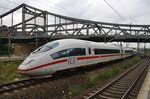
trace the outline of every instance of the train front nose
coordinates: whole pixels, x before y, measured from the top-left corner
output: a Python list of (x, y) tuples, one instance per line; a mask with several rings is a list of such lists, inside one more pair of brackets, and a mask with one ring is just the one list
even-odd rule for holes
[(21, 74), (29, 76), (33, 74), (33, 71), (31, 70), (32, 64), (33, 64), (35, 60), (30, 60), (28, 61), (26, 63), (26, 61), (21, 64), (20, 65), (18, 68), (18, 72)]
[(42, 68), (48, 64), (45, 64), (37, 65), (37, 59), (36, 61), (34, 60), (29, 60), (24, 62), (18, 67), (18, 72), (23, 75), (25, 75), (31, 77), (44, 76), (49, 74), (49, 69), (45, 68)]
[(31, 73), (30, 71), (29, 73), (28, 67), (24, 65), (20, 65), (18, 68), (18, 72), (21, 74), (29, 76)]

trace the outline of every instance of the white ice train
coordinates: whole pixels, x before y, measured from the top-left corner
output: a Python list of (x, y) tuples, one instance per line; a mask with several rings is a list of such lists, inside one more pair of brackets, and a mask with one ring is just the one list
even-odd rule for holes
[(128, 57), (133, 55), (134, 54), (134, 50), (129, 48), (125, 48), (120, 46), (115, 45), (103, 44), (95, 42), (88, 41), (76, 39), (61, 39), (63, 40), (58, 40), (50, 42), (38, 48), (27, 57), (18, 68), (18, 71), (22, 74), (24, 74), (30, 76), (44, 76), (51, 75), (58, 71), (74, 68), (84, 66), (86, 66), (99, 63), (108, 61), (115, 60)]

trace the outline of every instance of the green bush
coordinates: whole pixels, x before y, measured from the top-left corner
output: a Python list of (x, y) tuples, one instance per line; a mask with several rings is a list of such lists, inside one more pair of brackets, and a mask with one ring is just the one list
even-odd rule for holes
[(92, 87), (98, 83), (100, 78), (98, 77), (100, 76), (96, 75), (91, 77), (87, 80), (86, 86), (87, 88), (91, 88)]
[(1, 84), (14, 81), (16, 79), (20, 79), (23, 77), (18, 73), (17, 69), (20, 63), (21, 62), (16, 62), (4, 63), (0, 62), (0, 84)]
[(14, 49), (13, 48), (8, 46), (9, 45), (4, 44), (0, 44), (0, 55), (9, 55), (10, 52), (10, 54), (14, 53)]
[(82, 89), (81, 85), (73, 85), (75, 86), (70, 86), (72, 87), (68, 90), (70, 90), (69, 95), (74, 96), (78, 94), (80, 94), (80, 93)]

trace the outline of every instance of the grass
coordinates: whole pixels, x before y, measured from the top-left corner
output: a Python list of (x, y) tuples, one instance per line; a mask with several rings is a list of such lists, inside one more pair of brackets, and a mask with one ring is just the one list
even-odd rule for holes
[(21, 62), (19, 61), (15, 62), (6, 63), (0, 62), (0, 84), (1, 84), (5, 83), (10, 82), (21, 79), (23, 77), (18, 73), (17, 69), (19, 65)]
[(105, 71), (90, 77), (89, 77), (85, 86), (88, 88), (90, 88), (101, 82), (114, 76), (125, 70), (129, 68), (133, 65), (137, 63), (139, 60), (140, 62), (140, 57), (136, 56), (138, 57), (134, 57), (134, 58), (130, 60), (128, 59), (119, 64), (116, 64), (114, 65), (110, 68), (109, 68)]
[(111, 68), (103, 72), (93, 76), (89, 77), (85, 86), (87, 87), (85, 88), (90, 88), (94, 86), (104, 80), (111, 78), (112, 76), (117, 74), (120, 73), (121, 69), (122, 68), (116, 67), (112, 67), (114, 68)]
[(81, 90), (82, 90), (82, 86), (80, 85), (73, 85), (75, 86), (71, 86), (69, 90), (70, 90), (69, 95), (76, 96), (74, 95), (80, 94)]

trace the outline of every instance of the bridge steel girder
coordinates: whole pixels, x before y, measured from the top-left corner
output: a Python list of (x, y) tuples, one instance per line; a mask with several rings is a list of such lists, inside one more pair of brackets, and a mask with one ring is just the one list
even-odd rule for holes
[[(5, 43), (5, 42), (7, 38), (11, 39), (11, 42), (24, 42), (22, 41), (29, 42), (34, 42), (36, 38), (37, 39), (42, 42), (44, 41), (42, 40), (49, 41), (62, 38), (77, 38), (96, 41), (101, 42), (111, 42), (115, 41), (130, 42), (150, 42), (150, 25), (142, 25), (124, 24), (108, 23), (81, 19), (73, 18), (56, 14), (52, 13), (42, 10), (36, 8), (25, 4), (22, 4), (17, 7), (1, 15), (0, 16), (0, 36), (1, 42)], [(16, 15), (17, 14), (13, 14), (19, 10), (21, 10), (21, 22), (17, 22), (15, 25), (14, 19)], [(4, 24), (5, 18), (9, 15), (11, 15), (11, 24), (9, 25)]]

